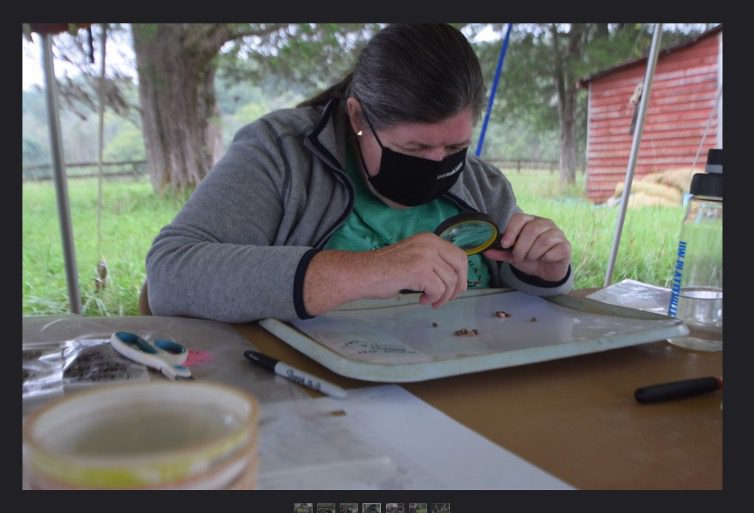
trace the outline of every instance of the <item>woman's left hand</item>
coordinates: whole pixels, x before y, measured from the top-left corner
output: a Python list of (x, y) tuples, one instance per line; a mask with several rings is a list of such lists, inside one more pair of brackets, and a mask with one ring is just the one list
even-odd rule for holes
[(568, 270), (571, 260), (571, 245), (561, 230), (549, 219), (521, 213), (515, 213), (511, 217), (501, 237), (501, 247), (507, 250), (494, 249), (486, 250), (483, 254), (490, 259), (507, 262), (523, 273), (536, 276), (546, 281), (558, 281), (564, 278)]

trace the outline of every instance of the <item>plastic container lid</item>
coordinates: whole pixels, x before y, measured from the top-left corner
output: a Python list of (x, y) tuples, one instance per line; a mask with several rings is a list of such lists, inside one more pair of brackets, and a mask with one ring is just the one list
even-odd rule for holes
[(690, 194), (694, 196), (702, 196), (723, 199), (723, 177), (722, 173), (698, 173), (693, 175), (690, 187)]
[(24, 425), (23, 434), (31, 475), (64, 488), (106, 489), (159, 488), (173, 484), (214, 484), (213, 474), (227, 468), (226, 464), (240, 455), (256, 451), (256, 431), (259, 413), (258, 402), (253, 396), (237, 388), (215, 383), (170, 383), (160, 381), (109, 386), (86, 391), (62, 398), (32, 413)]
[(698, 173), (693, 175), (690, 187), (689, 193), (694, 196), (700, 196), (723, 199), (723, 153), (722, 149), (709, 149), (705, 169), (706, 173)]
[(708, 152), (705, 170), (708, 173), (723, 173), (723, 149), (709, 149)]

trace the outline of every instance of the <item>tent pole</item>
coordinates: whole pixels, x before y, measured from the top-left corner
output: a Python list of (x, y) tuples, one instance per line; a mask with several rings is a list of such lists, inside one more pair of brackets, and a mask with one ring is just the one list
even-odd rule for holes
[(61, 232), (64, 253), (70, 311), (75, 314), (81, 314), (81, 302), (80, 298), (73, 237), (72, 232), (67, 187), (67, 181), (65, 173), (59, 114), (57, 102), (57, 93), (50, 36), (42, 32), (41, 38), (47, 101), (48, 120), (53, 161), (54, 175)]
[(646, 111), (650, 94), (652, 81), (659, 53), (662, 30), (662, 23), (654, 25), (654, 32), (648, 59), (639, 107), (637, 125), (634, 133), (620, 206), (619, 216), (617, 221), (609, 260), (604, 283), (604, 287), (610, 285), (626, 213), (636, 161), (641, 140)]
[(482, 126), (480, 131), (480, 135), (475, 153), (477, 157), (481, 156), (484, 141), (487, 127), (490, 117), (494, 101), (496, 91), (507, 51), (512, 25), (512, 23), (508, 23), (505, 37), (504, 38), (499, 55), (493, 82), (490, 91), (487, 108)]

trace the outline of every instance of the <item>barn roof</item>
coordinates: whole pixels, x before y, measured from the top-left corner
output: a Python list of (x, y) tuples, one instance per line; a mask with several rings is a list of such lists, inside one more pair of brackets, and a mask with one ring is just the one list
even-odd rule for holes
[[(611, 67), (598, 72), (590, 76), (583, 78), (578, 81), (578, 86), (582, 88), (587, 88), (589, 83), (595, 80), (618, 71), (625, 69), (646, 61), (647, 57), (640, 58), (631, 60)], [(716, 34), (722, 31), (722, 24), (713, 28), (683, 42), (660, 51), (658, 58), (662, 56), (692, 45), (700, 40)]]

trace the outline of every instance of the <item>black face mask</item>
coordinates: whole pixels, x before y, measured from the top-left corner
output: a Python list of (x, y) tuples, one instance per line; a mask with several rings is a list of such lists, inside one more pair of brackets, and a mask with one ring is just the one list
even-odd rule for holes
[[(376, 176), (371, 176), (367, 173), (369, 181), (378, 193), (388, 199), (405, 206), (415, 206), (426, 203), (437, 198), (450, 189), (459, 177), (465, 165), (467, 147), (439, 161), (417, 157), (393, 151), (382, 144), (371, 123), (364, 113), (365, 118), (382, 150), (382, 154), (379, 171)], [(366, 166), (359, 146), (359, 151), (363, 165), (366, 171)]]

